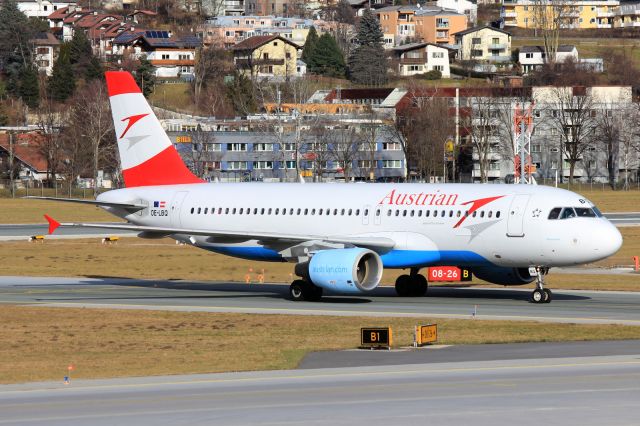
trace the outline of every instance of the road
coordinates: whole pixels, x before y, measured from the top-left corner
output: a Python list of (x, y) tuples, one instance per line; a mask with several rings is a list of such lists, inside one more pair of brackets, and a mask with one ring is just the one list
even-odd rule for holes
[[(479, 319), (528, 320), (586, 323), (610, 323), (640, 325), (640, 293), (623, 292), (555, 291), (553, 303), (540, 305), (528, 303), (530, 289), (462, 288), (430, 288), (430, 297), (408, 298), (396, 297), (393, 287), (378, 288), (370, 294), (359, 296), (330, 295), (317, 302), (294, 302), (287, 300), (288, 286), (284, 284), (245, 284), (178, 281), (140, 280), (120, 278), (58, 278), (36, 277), (0, 277), (0, 303), (37, 304), (47, 306), (98, 307), (103, 308), (219, 312), (234, 312), (302, 315), (387, 316), (447, 318), (469, 318), (474, 314)], [(602, 276), (603, 280), (615, 280), (616, 276)]]
[(129, 424), (144, 425), (205, 424), (228, 425), (278, 425), (297, 424), (360, 425), (383, 424), (422, 425), (426, 424), (491, 426), (498, 425), (635, 425), (640, 417), (640, 361), (637, 355), (617, 356), (488, 361), (263, 372), (86, 381), (72, 381), (70, 385), (54, 383), (0, 386), (0, 424), (93, 425)]

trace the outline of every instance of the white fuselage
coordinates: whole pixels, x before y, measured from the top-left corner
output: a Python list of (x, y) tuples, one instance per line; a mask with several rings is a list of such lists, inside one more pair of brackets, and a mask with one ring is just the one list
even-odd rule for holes
[[(436, 265), (521, 267), (538, 266), (550, 267), (589, 263), (610, 256), (620, 248), (622, 241), (621, 235), (611, 223), (601, 216), (549, 219), (550, 212), (556, 208), (593, 209), (593, 204), (579, 195), (568, 191), (544, 186), (517, 185), (439, 184), (282, 184), (243, 183), (239, 184), (199, 184), (135, 187), (111, 191), (100, 195), (97, 200), (142, 203), (150, 207), (133, 214), (114, 208), (106, 209), (136, 225), (198, 230), (267, 232), (306, 235), (334, 235), (358, 237), (383, 237), (395, 241), (395, 248), (379, 252), (385, 268), (416, 268)], [(242, 258), (275, 261), (283, 260), (277, 249), (266, 247), (257, 240), (215, 238), (175, 233), (172, 237), (198, 247)]]

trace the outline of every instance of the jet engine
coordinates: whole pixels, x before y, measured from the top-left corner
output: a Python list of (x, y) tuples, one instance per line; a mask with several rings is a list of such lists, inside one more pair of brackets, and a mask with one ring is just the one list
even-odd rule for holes
[(318, 287), (342, 293), (360, 293), (375, 289), (380, 282), (383, 270), (383, 265), (379, 255), (371, 250), (359, 248), (321, 250), (314, 254), (309, 262), (297, 264), (295, 270), (296, 274), (308, 280)]
[(473, 274), (478, 278), (495, 284), (508, 285), (522, 285), (527, 284), (535, 280), (535, 278), (529, 274), (528, 268), (489, 267), (479, 267), (477, 268), (473, 268)]

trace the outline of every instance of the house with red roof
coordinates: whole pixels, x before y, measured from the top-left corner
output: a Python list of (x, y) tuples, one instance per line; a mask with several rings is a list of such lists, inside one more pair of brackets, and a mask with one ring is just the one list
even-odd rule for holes
[(128, 55), (137, 59), (144, 57), (155, 67), (155, 76), (159, 78), (173, 79), (178, 78), (190, 80), (194, 77), (195, 57), (196, 51), (202, 44), (202, 40), (192, 35), (176, 36), (169, 31), (159, 30), (145, 30), (134, 32), (124, 32), (114, 38), (111, 54), (123, 58)]
[(253, 78), (262, 78), (280, 80), (297, 76), (298, 74), (298, 52), (300, 46), (278, 35), (266, 35), (250, 37), (234, 45), (231, 49), (233, 53), (235, 66), (242, 73)]
[(0, 170), (4, 173), (8, 172), (10, 160), (10, 152), (13, 151), (14, 161), (14, 167), (18, 167), (18, 179), (23, 180), (33, 180), (44, 181), (47, 177), (47, 163), (46, 158), (42, 152), (41, 145), (44, 138), (39, 132), (26, 132), (16, 134), (12, 148), (10, 143), (9, 134), (0, 131)]

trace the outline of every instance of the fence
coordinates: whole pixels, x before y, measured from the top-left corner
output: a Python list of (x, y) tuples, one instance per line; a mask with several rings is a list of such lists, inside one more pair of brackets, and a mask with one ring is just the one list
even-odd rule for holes
[[(94, 189), (90, 187), (82, 187), (75, 185), (70, 185), (66, 182), (56, 182), (52, 185), (43, 184), (41, 181), (33, 180), (24, 181), (18, 180), (14, 181), (14, 190), (12, 195), (10, 180), (0, 180), (0, 198), (18, 198), (28, 196), (42, 196), (53, 197), (76, 198), (94, 198)], [(99, 188), (98, 191), (99, 193), (107, 191), (107, 189)]]

